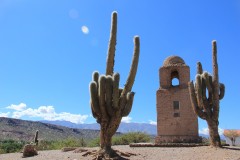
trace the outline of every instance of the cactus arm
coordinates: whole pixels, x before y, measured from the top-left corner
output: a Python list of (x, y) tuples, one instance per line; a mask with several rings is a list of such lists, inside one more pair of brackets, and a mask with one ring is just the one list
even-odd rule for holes
[(111, 30), (109, 43), (108, 52), (107, 60), (106, 75), (112, 75), (114, 70), (114, 65), (115, 49), (116, 44), (117, 28), (117, 12), (113, 12), (112, 15), (112, 19)]
[(203, 75), (201, 75), (201, 80), (202, 86), (201, 84), (202, 96), (203, 108), (206, 109), (206, 106), (205, 106), (207, 98), (205, 97), (207, 97), (206, 92), (206, 83), (203, 77)]
[(127, 95), (127, 102), (125, 107), (122, 112), (122, 117), (128, 116), (132, 108), (134, 97), (135, 93), (133, 92), (129, 92)]
[(120, 96), (119, 92), (119, 88), (120, 74), (118, 73), (114, 73), (113, 76), (113, 98), (112, 96), (113, 100), (113, 107), (114, 109), (118, 109), (119, 103), (119, 94)]
[(208, 99), (211, 109), (213, 104), (213, 102), (212, 104), (213, 100), (213, 88), (212, 90), (213, 85), (212, 81), (212, 77), (213, 76), (209, 75), (209, 81), (211, 89), (211, 93), (209, 90), (209, 95)]
[[(127, 101), (127, 97), (126, 99), (127, 95), (125, 95), (121, 94), (119, 101), (119, 109), (122, 110), (125, 108)], [(124, 89), (122, 92), (123, 94)]]
[(202, 89), (202, 80), (201, 75), (197, 74), (196, 77), (195, 87), (196, 91), (196, 97), (197, 103), (200, 109), (201, 108), (202, 110), (203, 106), (203, 103), (202, 92), (203, 94)]
[[(205, 71), (202, 75), (202, 88), (204, 88), (203, 93), (204, 96), (203, 97), (204, 106), (203, 106), (205, 111), (206, 111), (208, 115), (209, 115), (213, 114), (211, 112), (211, 107), (212, 91), (212, 78), (210, 74), (206, 72)], [(206, 92), (206, 88), (208, 91), (208, 97), (207, 99)]]
[(99, 93), (98, 92), (99, 100), (99, 104), (101, 113), (101, 117), (103, 121), (104, 120), (107, 121), (108, 119), (108, 117), (105, 106), (106, 106), (105, 100), (106, 86), (106, 77), (103, 75), (101, 75), (99, 79), (99, 91), (98, 89)]
[(132, 88), (135, 78), (138, 66), (139, 57), (140, 51), (140, 38), (137, 36), (135, 36), (134, 39), (134, 52), (131, 66), (129, 74), (124, 88), (122, 95), (126, 95), (128, 92), (132, 90)]
[[(119, 88), (119, 95), (121, 95), (123, 91), (123, 88)], [(120, 98), (120, 97), (119, 96), (119, 98)]]
[(93, 117), (96, 119), (99, 119), (99, 117), (95, 111), (94, 111), (92, 102), (90, 100), (90, 105)]
[(217, 45), (215, 40), (213, 41), (212, 42), (212, 55), (213, 71), (213, 110), (212, 108), (213, 112), (213, 118), (214, 120), (218, 120), (219, 114), (219, 78), (218, 71), (217, 54)]
[(90, 99), (92, 107), (91, 108), (95, 114), (95, 115), (99, 115), (101, 113), (100, 110), (99, 101), (98, 94), (97, 83), (93, 81), (90, 83)]
[(213, 107), (212, 103), (213, 97), (213, 91), (212, 86), (213, 88), (212, 81), (212, 77), (209, 73), (205, 72), (203, 74), (203, 79), (206, 85), (206, 87), (208, 91), (208, 97), (205, 103), (206, 103), (208, 110), (211, 111), (212, 109), (212, 105)]
[[(212, 42), (212, 59), (213, 63), (212, 61), (213, 65), (213, 82), (217, 82), (218, 83), (214, 85), (218, 85), (219, 80), (218, 71), (217, 55), (217, 45), (215, 40), (213, 41)], [(217, 88), (218, 88), (218, 86), (214, 86)]]
[(101, 116), (100, 112), (98, 113), (94, 111), (93, 106), (91, 100), (90, 101), (90, 105), (93, 117), (95, 118), (97, 123), (100, 123), (101, 121)]
[(190, 97), (192, 105), (191, 105), (196, 115), (197, 114), (200, 118), (204, 119), (207, 119), (207, 115), (205, 111), (204, 113), (200, 107), (199, 107), (197, 103), (197, 99), (194, 88), (193, 82), (189, 82), (188, 84), (189, 88), (188, 86), (189, 89)]
[(223, 98), (225, 94), (225, 85), (221, 83), (219, 85), (220, 90), (219, 99), (219, 100), (223, 99)]
[(120, 108), (123, 109), (125, 107), (126, 103), (126, 97), (128, 92), (131, 91), (135, 78), (137, 70), (139, 58), (140, 48), (140, 40), (138, 36), (135, 36), (134, 39), (134, 51), (131, 67), (127, 80), (127, 81), (121, 94), (120, 99)]
[(92, 76), (92, 80), (97, 83), (95, 84), (98, 84), (99, 77), (99, 74), (96, 70), (95, 72), (93, 72)]
[(203, 73), (203, 78), (205, 82), (206, 86), (206, 87), (208, 90), (208, 92), (212, 93), (212, 86), (211, 82), (212, 78), (211, 75), (210, 75), (206, 72)]
[(113, 87), (113, 80), (111, 76), (107, 76), (106, 79), (106, 101), (105, 99), (106, 103), (106, 109), (109, 116), (111, 117), (115, 114), (114, 113), (112, 105), (112, 101)]
[(197, 74), (202, 74), (203, 71), (201, 62), (197, 62)]

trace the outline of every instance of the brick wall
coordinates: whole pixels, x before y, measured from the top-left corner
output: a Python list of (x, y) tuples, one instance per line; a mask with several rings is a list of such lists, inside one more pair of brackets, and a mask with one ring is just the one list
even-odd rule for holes
[[(184, 64), (179, 65), (175, 64), (173, 65), (165, 66), (161, 67), (159, 72), (160, 76), (160, 87), (156, 93), (157, 101), (157, 130), (158, 136), (156, 139), (156, 143), (167, 142), (188, 142), (199, 141), (198, 134), (198, 121), (197, 117), (193, 111), (191, 105), (191, 103), (188, 88), (188, 83), (190, 80), (190, 70), (188, 66)], [(172, 86), (172, 78), (179, 78), (179, 85), (176, 86)], [(174, 108), (174, 101), (177, 101), (179, 104), (179, 108), (177, 107)]]

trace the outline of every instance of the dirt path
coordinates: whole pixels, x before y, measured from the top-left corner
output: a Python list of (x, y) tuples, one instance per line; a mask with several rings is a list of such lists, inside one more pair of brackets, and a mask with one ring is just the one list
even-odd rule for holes
[[(226, 147), (222, 149), (218, 149), (209, 147), (208, 146), (196, 147), (180, 147), (176, 148), (172, 147), (141, 147), (131, 148), (128, 146), (113, 146), (113, 148), (124, 152), (129, 152), (137, 154), (137, 156), (133, 156), (129, 158), (132, 160), (187, 160), (240, 160), (240, 147)], [(25, 159), (21, 158), (22, 153), (18, 153), (4, 154), (0, 155), (0, 160), (92, 160), (91, 156), (87, 157), (83, 157), (82, 154), (84, 153), (73, 153), (73, 151), (66, 152), (62, 152), (59, 150), (53, 150), (51, 151), (39, 151), (39, 155), (34, 157), (26, 158)], [(90, 148), (93, 149), (98, 149), (96, 148)]]

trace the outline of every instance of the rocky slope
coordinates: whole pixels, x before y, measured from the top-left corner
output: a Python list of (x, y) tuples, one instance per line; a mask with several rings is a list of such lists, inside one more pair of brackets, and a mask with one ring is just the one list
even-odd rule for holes
[(83, 129), (78, 129), (70, 128), (62, 126), (50, 124), (39, 122), (22, 120), (9, 118), (0, 117), (0, 140), (7, 139), (21, 140), (28, 141), (32, 141), (34, 137), (36, 130), (39, 130), (39, 139), (50, 140), (57, 140), (64, 139), (69, 137), (74, 138), (79, 138), (90, 139), (95, 138), (99, 136), (99, 131), (97, 130)]

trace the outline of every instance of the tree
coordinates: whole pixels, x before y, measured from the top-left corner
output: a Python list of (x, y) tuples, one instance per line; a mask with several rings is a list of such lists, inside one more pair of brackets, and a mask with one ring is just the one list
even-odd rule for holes
[(235, 146), (235, 142), (237, 137), (240, 137), (240, 130), (224, 130), (223, 135), (224, 133), (224, 136), (230, 139), (232, 143), (233, 146)]
[(189, 82), (189, 88), (190, 96), (192, 107), (195, 113), (201, 118), (207, 121), (208, 127), (209, 128), (210, 140), (211, 145), (215, 147), (221, 147), (221, 142), (218, 130), (219, 120), (218, 122), (219, 116), (219, 112), (220, 108), (219, 106), (219, 102), (224, 96), (225, 91), (225, 87), (224, 84), (220, 83), (219, 82), (218, 68), (217, 57), (217, 48), (216, 41), (212, 41), (212, 48), (213, 48), (212, 52), (213, 72), (213, 76), (211, 75), (207, 72), (203, 72), (202, 66), (200, 62), (197, 63), (197, 73), (196, 78), (195, 85), (193, 85), (193, 82)]
[(134, 52), (130, 71), (128, 76), (127, 81), (123, 89), (119, 88), (120, 74), (118, 73), (114, 73), (114, 67), (115, 47), (116, 43), (117, 23), (117, 12), (112, 12), (112, 21), (110, 38), (108, 52), (107, 61), (106, 74), (99, 76), (98, 72), (93, 72), (93, 80), (90, 84), (90, 100), (91, 108), (93, 116), (97, 121), (100, 125), (100, 145), (101, 149), (98, 153), (98, 157), (107, 158), (116, 156), (116, 152), (111, 148), (112, 142), (112, 137), (118, 129), (121, 119), (129, 114), (131, 110), (135, 93), (131, 91), (135, 78), (137, 70), (140, 50), (140, 42), (139, 37), (135, 36), (134, 39)]

